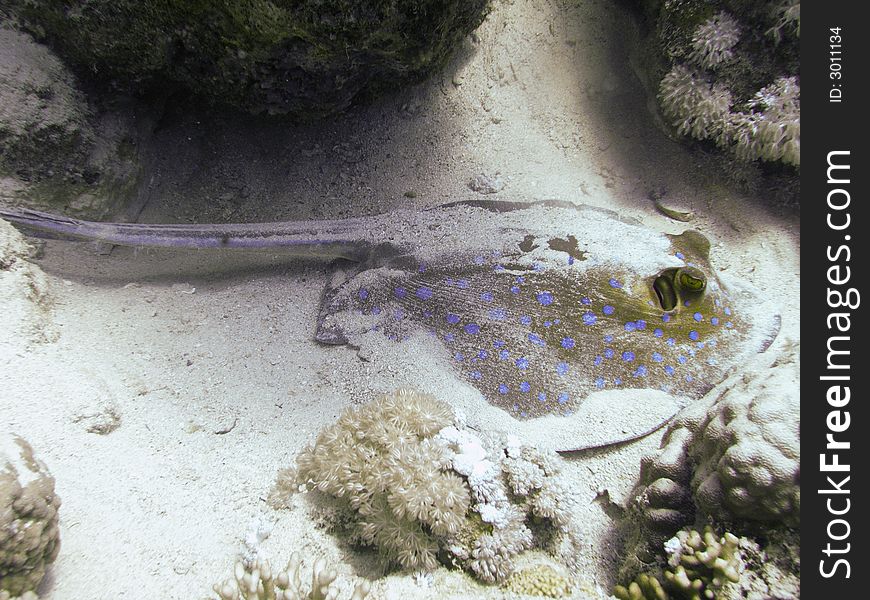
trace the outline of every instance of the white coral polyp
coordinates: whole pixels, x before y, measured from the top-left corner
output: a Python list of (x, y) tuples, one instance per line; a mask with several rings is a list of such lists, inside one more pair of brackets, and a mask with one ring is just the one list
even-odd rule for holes
[(692, 44), (693, 50), (689, 57), (692, 62), (705, 69), (712, 69), (733, 59), (733, 48), (740, 39), (740, 29), (736, 20), (725, 12), (720, 12), (698, 27), (693, 36)]

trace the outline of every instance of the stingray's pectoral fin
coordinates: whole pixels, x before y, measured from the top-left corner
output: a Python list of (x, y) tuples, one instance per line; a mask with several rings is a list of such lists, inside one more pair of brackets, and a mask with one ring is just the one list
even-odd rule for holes
[(317, 319), (317, 326), (315, 336), (315, 341), (325, 344), (334, 345), (346, 345), (349, 340), (347, 335), (336, 316), (347, 309), (347, 299), (342, 297), (339, 292), (344, 284), (355, 275), (358, 268), (356, 264), (343, 261), (336, 261), (335, 269), (322, 294)]

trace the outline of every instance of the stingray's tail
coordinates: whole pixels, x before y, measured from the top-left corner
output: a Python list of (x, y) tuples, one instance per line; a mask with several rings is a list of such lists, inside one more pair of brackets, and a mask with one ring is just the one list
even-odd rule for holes
[(354, 219), (340, 220), (229, 224), (153, 224), (93, 222), (27, 209), (8, 209), (0, 207), (0, 217), (38, 237), (43, 237), (103, 242), (112, 244), (130, 246), (190, 248), (264, 248), (287, 247), (298, 249), (299, 254), (349, 258), (357, 261), (366, 251), (366, 245), (354, 239)]

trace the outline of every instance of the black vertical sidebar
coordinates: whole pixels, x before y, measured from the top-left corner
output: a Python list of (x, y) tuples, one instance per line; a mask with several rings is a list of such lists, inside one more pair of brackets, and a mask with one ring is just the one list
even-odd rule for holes
[(800, 74), (802, 139), (801, 176), (801, 436), (802, 489), (801, 552), (802, 597), (809, 598), (862, 598), (866, 572), (867, 516), (870, 481), (870, 416), (867, 409), (867, 382), (870, 378), (870, 355), (866, 350), (866, 312), (870, 297), (863, 295), (868, 267), (867, 240), (870, 235), (870, 221), (864, 208), (867, 196), (870, 101), (866, 88), (870, 70), (870, 22), (863, 16), (865, 3), (842, 0), (803, 3)]

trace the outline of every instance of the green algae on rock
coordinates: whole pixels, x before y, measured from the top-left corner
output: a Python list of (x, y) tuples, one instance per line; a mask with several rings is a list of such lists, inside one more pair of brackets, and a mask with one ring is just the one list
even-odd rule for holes
[(110, 0), (14, 1), (13, 12), (27, 29), (43, 38), (82, 75), (134, 93), (174, 87), (192, 92), (207, 102), (217, 102), (255, 113), (290, 114), (301, 117), (315, 117), (341, 111), (361, 94), (377, 92), (422, 79), (444, 64), (461, 39), (479, 25), (487, 11), (487, 0), (405, 0), (387, 3), (347, 0), (290, 2), (286, 0), (257, 0), (206, 2), (199, 0), (148, 1)]

